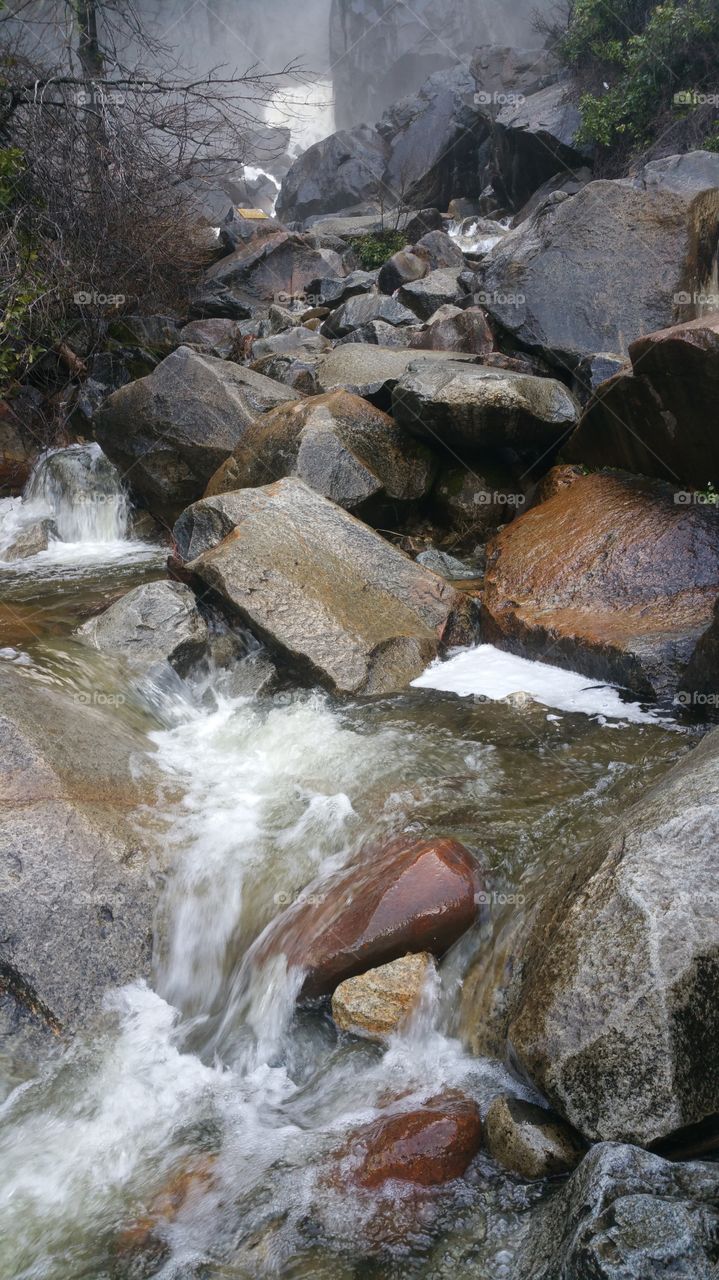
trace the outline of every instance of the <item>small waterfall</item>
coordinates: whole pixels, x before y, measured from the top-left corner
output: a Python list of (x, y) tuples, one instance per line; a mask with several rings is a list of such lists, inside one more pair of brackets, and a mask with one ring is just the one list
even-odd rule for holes
[(68, 543), (110, 543), (123, 540), (128, 537), (130, 506), (117, 469), (106, 457), (96, 443), (75, 445), (47, 452), (40, 457), (28, 481), (22, 500), (28, 506), (40, 504), (55, 524), (58, 540)]

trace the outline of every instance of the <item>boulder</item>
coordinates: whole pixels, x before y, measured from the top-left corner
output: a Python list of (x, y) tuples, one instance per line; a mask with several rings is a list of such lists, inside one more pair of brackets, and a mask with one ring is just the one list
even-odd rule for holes
[(708, 629), (719, 590), (719, 523), (714, 509), (676, 505), (673, 491), (661, 482), (617, 473), (584, 475), (501, 530), (488, 549), (488, 563), (483, 604), (485, 638), (521, 654), (625, 686), (640, 698), (672, 700), (684, 686), (684, 673), (700, 637)]
[(210, 318), (193, 321), (183, 327), (180, 333), (180, 345), (199, 348), (203, 353), (227, 360), (237, 353), (241, 346), (243, 336), (239, 323), (233, 320), (224, 318)]
[(354, 270), (342, 280), (330, 277), (310, 282), (307, 295), (307, 302), (317, 306), (326, 306), (333, 309), (339, 307), (353, 297), (372, 292), (377, 285), (378, 273), (359, 270)]
[(494, 120), (494, 186), (503, 203), (515, 210), (521, 209), (539, 187), (559, 171), (581, 167), (586, 164), (587, 152), (574, 141), (581, 124), (581, 115), (572, 87), (564, 81), (544, 88), (526, 97), (522, 97), (502, 107)]
[(592, 1149), (564, 1187), (535, 1213), (526, 1237), (512, 1263), (513, 1280), (628, 1280), (656, 1280), (657, 1276), (679, 1280), (712, 1280), (715, 1276), (716, 1239), (719, 1222), (716, 1205), (719, 1182), (717, 1164), (697, 1162), (677, 1165), (636, 1147), (603, 1142)]
[(480, 46), (474, 50), (470, 69), (475, 80), (480, 100), (487, 106), (492, 105), (500, 109), (514, 105), (557, 79), (561, 69), (553, 52), (545, 48), (521, 48), (494, 43)]
[(660, 780), (574, 863), (566, 880), (547, 896), (522, 948), (508, 1034), (516, 1061), (563, 1116), (588, 1139), (651, 1144), (710, 1119), (719, 1109), (717, 976), (719, 972), (719, 891), (715, 872), (719, 833), (719, 732), (715, 731)]
[(468, 580), (479, 576), (476, 566), (435, 548), (430, 548), (417, 555), (416, 560), (425, 567), (451, 581)]
[(461, 363), (428, 363), (420, 358), (411, 364), (395, 386), (392, 398), (392, 412), (397, 422), (419, 438), (441, 442), (451, 449), (472, 453), (496, 451), (511, 448), (522, 454), (542, 455), (559, 444), (576, 425), (580, 413), (575, 400), (563, 384), (555, 380)]
[(296, 160), (283, 180), (277, 203), (278, 216), (300, 222), (314, 214), (329, 214), (347, 209), (367, 201), (377, 203), (383, 192), (382, 181), (388, 154), (388, 145), (375, 129), (365, 123), (357, 127), (337, 132), (307, 148)]
[(489, 138), (489, 123), (486, 115), (475, 103), (475, 82), (469, 71), (459, 64), (450, 70), (436, 72), (430, 76), (416, 95), (396, 102), (385, 114), (378, 126), (379, 133), (389, 142), (390, 150), (383, 181), (388, 203), (413, 207), (434, 206), (444, 210), (457, 190), (469, 195), (479, 195), (478, 147)]
[(521, 225), (542, 204), (557, 193), (564, 195), (575, 195), (592, 180), (592, 172), (590, 168), (585, 166), (579, 167), (574, 166), (570, 171), (564, 170), (554, 174), (539, 186), (515, 215), (512, 221), (513, 228)]
[(57, 537), (57, 528), (55, 522), (50, 518), (44, 518), (19, 529), (16, 535), (8, 545), (0, 545), (0, 560), (9, 563), (30, 558), (46, 550), (53, 539)]
[(316, 279), (334, 275), (342, 278), (346, 273), (341, 256), (332, 249), (318, 247), (313, 238), (282, 231), (241, 247), (211, 266), (205, 273), (201, 287), (203, 293), (224, 298), (227, 294), (244, 306), (251, 308), (261, 302), (273, 301), (283, 303), (304, 296), (310, 283)]
[(430, 272), (430, 259), (428, 251), (407, 247), (393, 254), (380, 269), (377, 282), (379, 291), (387, 295), (391, 295), (404, 285), (421, 279)]
[(121, 348), (136, 348), (153, 354), (161, 358), (171, 353), (180, 343), (180, 323), (174, 316), (160, 315), (140, 316), (124, 315), (110, 319), (107, 332), (110, 343), (118, 343)]
[(94, 432), (108, 457), (117, 464), (150, 510), (162, 515), (175, 513), (200, 496), (213, 473), (236, 446), (249, 423), (266, 410), (297, 396), (281, 385), (250, 370), (180, 347), (148, 376), (119, 389), (103, 405), (95, 417)]
[(440, 268), (430, 272), (422, 278), (403, 285), (397, 295), (399, 302), (422, 320), (428, 320), (442, 305), (455, 302), (459, 294), (458, 280), (460, 272), (458, 268)]
[(629, 180), (592, 182), (572, 197), (554, 195), (498, 244), (479, 265), (478, 274), (488, 311), (522, 346), (564, 366), (574, 367), (582, 357), (604, 351), (624, 356), (634, 339), (674, 323), (678, 297), (701, 288), (719, 236), (719, 191), (705, 191), (692, 198), (658, 188), (639, 190)]
[(471, 533), (480, 539), (524, 509), (525, 495), (506, 470), (483, 460), (480, 468), (471, 468), (449, 464), (440, 469), (432, 493), (433, 505), (445, 521), (465, 534)]
[(318, 894), (309, 893), (275, 917), (251, 949), (247, 959), (255, 966), (283, 953), (289, 967), (302, 971), (299, 999), (311, 999), (330, 994), (342, 983), (372, 968), (391, 962), (411, 952), (440, 956), (474, 923), (482, 880), (475, 858), (464, 846), (449, 838), (419, 839), (401, 836), (381, 848), (366, 849), (360, 860), (318, 884)]
[[(417, 351), (408, 351), (357, 343), (338, 346), (318, 365), (317, 384), (323, 393), (345, 389), (361, 396), (382, 408), (390, 408), (392, 390), (409, 367), (418, 361)], [(422, 356), (422, 360), (447, 361), (447, 356), (441, 352), (428, 352)], [(473, 360), (468, 356), (456, 356), (458, 360)]]
[(429, 1099), (421, 1108), (390, 1112), (356, 1130), (339, 1155), (346, 1181), (362, 1188), (375, 1190), (392, 1180), (428, 1187), (440, 1185), (461, 1177), (480, 1149), (481, 1125), (479, 1109), (475, 1102), (457, 1093)]
[(393, 347), (406, 348), (410, 346), (412, 336), (419, 331), (420, 327), (413, 316), (414, 324), (393, 325), (381, 320), (370, 321), (338, 341), (336, 345), (340, 346), (350, 343), (368, 344), (383, 347)]
[(411, 337), (410, 348), (483, 355), (492, 351), (494, 344), (494, 337), (485, 313), (481, 308), (474, 307), (463, 311), (458, 308), (444, 307), (432, 316), (426, 328)]
[(380, 321), (393, 326), (415, 325), (418, 319), (414, 313), (395, 299), (379, 294), (365, 294), (350, 298), (329, 316), (322, 328), (322, 334), (327, 338), (337, 339), (345, 336), (353, 331), (374, 321)]
[(416, 502), (429, 491), (436, 466), (430, 451), (408, 438), (390, 417), (356, 395), (346, 392), (336, 392), (283, 406), (260, 417), (246, 433), (240, 446), (213, 476), (207, 488), (207, 497), (242, 488), (254, 488), (292, 474), (346, 510), (365, 513), (369, 506), (377, 510), (395, 503)]
[(332, 1016), (335, 1023), (341, 1030), (381, 1042), (404, 1027), (419, 1005), (427, 983), (436, 971), (433, 958), (428, 952), (405, 956), (340, 983), (332, 997)]
[(252, 342), (251, 357), (253, 361), (267, 356), (287, 354), (301, 356), (308, 354), (323, 354), (331, 349), (331, 342), (320, 334), (301, 325), (265, 338), (258, 338)]
[(208, 640), (208, 628), (197, 607), (193, 593), (186, 585), (177, 582), (157, 581), (138, 586), (128, 592), (103, 612), (82, 625), (75, 633), (77, 638), (101, 651), (123, 657), (135, 671), (144, 674), (158, 674), (167, 662), (179, 675), (186, 675), (191, 668), (205, 653)]
[(529, 1180), (552, 1177), (570, 1172), (580, 1163), (586, 1151), (586, 1145), (572, 1129), (551, 1112), (510, 1095), (498, 1095), (491, 1104), (485, 1119), (484, 1130), (487, 1150), (496, 1161), (512, 1173)]
[(631, 364), (598, 387), (565, 451), (568, 459), (592, 466), (613, 466), (673, 482), (679, 501), (692, 502), (692, 494), (682, 491), (685, 486), (705, 489), (709, 483), (719, 488), (719, 441), (711, 426), (719, 393), (719, 313), (666, 329), (639, 339), (630, 345)]
[(269, 355), (252, 362), (250, 369), (291, 389), (298, 398), (305, 395), (316, 395), (320, 390), (317, 379), (318, 369), (324, 357), (321, 353), (310, 353), (304, 350), (301, 355), (290, 353)]
[(15, 422), (9, 406), (0, 402), (0, 492), (16, 493), (21, 491), (30, 474), (34, 458), (40, 450), (40, 441), (35, 443), (31, 432), (22, 429), (19, 422)]
[(455, 267), (462, 271), (464, 264), (464, 256), (457, 244), (447, 233), (441, 230), (435, 230), (425, 235), (418, 240), (414, 247), (415, 252), (419, 250), (427, 254), (430, 270)]
[(366, 526), (298, 480), (289, 477), (264, 488), (238, 491), (238, 524), (222, 542), (189, 563), (188, 571), (298, 672), (346, 694), (389, 693), (406, 687), (445, 644), (469, 642), (477, 630), (473, 604), (441, 579), (424, 570)]
[(3, 987), (18, 1004), (55, 1031), (75, 1029), (87, 1015), (98, 1008), (107, 989), (150, 975), (154, 916), (158, 893), (153, 871), (163, 871), (155, 849), (134, 819), (141, 805), (149, 803), (157, 780), (150, 764), (147, 738), (123, 720), (116, 694), (99, 691), (72, 693), (33, 678), (33, 673), (4, 664), (0, 674), (3, 816), (0, 826), (0, 913), (3, 921), (0, 960)]
[(691, 198), (711, 188), (719, 188), (719, 153), (701, 150), (660, 158), (644, 165), (633, 175), (633, 183), (639, 189), (645, 191), (659, 190), (665, 192), (671, 192)]

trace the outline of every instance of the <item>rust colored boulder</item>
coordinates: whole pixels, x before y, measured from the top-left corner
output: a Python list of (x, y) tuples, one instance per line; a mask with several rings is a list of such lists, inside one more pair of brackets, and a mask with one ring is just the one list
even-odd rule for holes
[(616, 473), (598, 473), (577, 477), (572, 484), (502, 529), (489, 546), (484, 601), (484, 637), (520, 654), (577, 670), (589, 676), (623, 685), (641, 698), (670, 700), (686, 687), (683, 681), (698, 642), (710, 625), (719, 591), (719, 522), (715, 508), (676, 503), (674, 490), (663, 482)]
[(437, 1186), (461, 1177), (480, 1149), (481, 1125), (479, 1109), (472, 1100), (457, 1094), (430, 1099), (422, 1108), (391, 1114), (369, 1123), (354, 1134), (344, 1153), (348, 1160), (347, 1176), (351, 1182), (368, 1189), (376, 1189), (392, 1179), (426, 1187)]
[(473, 855), (457, 841), (447, 838), (416, 840), (399, 838), (379, 850), (366, 850), (364, 859), (342, 870), (312, 898), (292, 905), (272, 922), (254, 948), (254, 959), (261, 962), (284, 952), (289, 966), (305, 971), (300, 997), (309, 999), (331, 994), (343, 981), (412, 952), (428, 952), (440, 957), (472, 924), (477, 912), (476, 899), (483, 883)]
[(569, 460), (593, 466), (612, 466), (668, 480), (679, 490), (687, 486), (703, 490), (710, 481), (719, 488), (719, 436), (715, 428), (716, 408), (719, 397), (719, 313), (665, 329), (638, 339), (628, 347), (632, 365), (600, 385), (589, 402), (578, 427), (564, 453)]

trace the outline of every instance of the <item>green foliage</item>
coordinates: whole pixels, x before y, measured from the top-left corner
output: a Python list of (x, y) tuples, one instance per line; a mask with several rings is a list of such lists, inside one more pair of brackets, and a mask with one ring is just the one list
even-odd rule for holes
[[(637, 147), (650, 143), (663, 116), (673, 111), (678, 119), (702, 107), (719, 106), (719, 5), (716, 0), (617, 0), (610, 6), (603, 0), (576, 0), (567, 30), (559, 46), (563, 61), (583, 74), (593, 89), (581, 98), (582, 125), (579, 140), (610, 148), (623, 142)], [(707, 130), (716, 147), (715, 120), (707, 123)]]
[(363, 270), (370, 271), (378, 269), (391, 257), (405, 246), (406, 238), (403, 233), (399, 231), (388, 230), (380, 232), (370, 233), (350, 238), (349, 242), (357, 255)]

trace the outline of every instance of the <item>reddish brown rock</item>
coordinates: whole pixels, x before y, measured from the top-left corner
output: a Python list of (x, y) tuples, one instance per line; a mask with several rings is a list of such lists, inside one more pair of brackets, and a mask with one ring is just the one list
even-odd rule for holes
[(387, 1115), (361, 1128), (351, 1139), (344, 1154), (348, 1157), (348, 1178), (363, 1188), (375, 1189), (391, 1179), (426, 1187), (440, 1185), (462, 1176), (480, 1148), (481, 1126), (479, 1109), (473, 1101), (457, 1094), (430, 1099), (422, 1108)]
[(719, 522), (715, 508), (677, 504), (673, 490), (662, 482), (615, 473), (578, 476), (572, 484), (502, 529), (489, 546), (483, 605), (485, 638), (519, 653), (623, 685), (640, 697), (672, 698), (684, 687), (684, 675), (698, 642), (711, 623), (714, 604), (719, 594)]
[(710, 315), (639, 338), (628, 347), (633, 367), (620, 372), (598, 387), (564, 452), (567, 459), (593, 466), (612, 466), (668, 480), (678, 489), (685, 487), (705, 488), (710, 481), (719, 487), (719, 436), (714, 428), (719, 390), (719, 315)]
[(411, 952), (427, 951), (439, 957), (474, 923), (477, 897), (482, 885), (477, 863), (465, 847), (452, 839), (415, 840), (399, 838), (380, 850), (366, 850), (364, 859), (338, 873), (318, 894), (292, 905), (273, 921), (255, 948), (255, 959), (260, 962), (283, 952), (289, 964), (305, 971), (300, 998), (313, 998), (332, 993), (341, 982)]
[(146, 1210), (127, 1225), (117, 1238), (115, 1249), (118, 1254), (124, 1255), (162, 1248), (162, 1242), (158, 1236), (158, 1230), (164, 1224), (174, 1222), (187, 1205), (207, 1192), (215, 1181), (216, 1156), (206, 1155), (188, 1161), (178, 1167), (163, 1186), (151, 1200)]
[(33, 448), (31, 432), (23, 433), (10, 408), (4, 403), (0, 401), (0, 493), (7, 492), (14, 494), (21, 491), (29, 476), (34, 458), (39, 450), (39, 446)]

